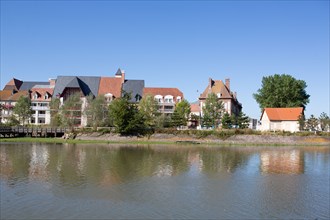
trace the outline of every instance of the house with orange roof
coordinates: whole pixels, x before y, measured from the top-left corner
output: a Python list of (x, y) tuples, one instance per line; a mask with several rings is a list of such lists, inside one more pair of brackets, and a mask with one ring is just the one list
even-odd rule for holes
[(143, 90), (143, 96), (150, 95), (154, 97), (154, 99), (158, 102), (159, 108), (159, 112), (165, 114), (172, 114), (174, 111), (176, 103), (182, 101), (184, 97), (182, 92), (177, 88), (161, 88), (149, 87), (145, 87)]
[(0, 113), (1, 113), (0, 117), (0, 121), (1, 123), (5, 123), (9, 122), (9, 118), (11, 117), (13, 113), (13, 109), (18, 100), (21, 96), (24, 96), (29, 97), (29, 92), (25, 90), (21, 91), (19, 91), (8, 89), (9, 90), (4, 90), (0, 91), (0, 101), (1, 109)]
[(209, 82), (206, 88), (199, 98), (201, 113), (202, 117), (203, 115), (203, 108), (205, 104), (205, 101), (209, 94), (212, 93), (216, 94), (218, 98), (218, 101), (222, 101), (224, 105), (224, 110), (229, 113), (229, 116), (233, 114), (238, 115), (239, 113), (242, 109), (242, 104), (238, 101), (236, 92), (232, 92), (230, 86), (230, 79), (225, 79), (225, 83), (221, 80), (214, 80), (211, 78), (209, 78)]
[(195, 102), (190, 104), (190, 115), (189, 119), (190, 117), (188, 124), (189, 127), (196, 128), (200, 123), (201, 116), (200, 113), (201, 115), (201, 110), (199, 101)]
[(261, 125), (259, 125), (258, 129), (262, 131), (284, 131), (295, 132), (299, 131), (299, 117), (304, 114), (304, 110), (303, 107), (295, 107), (293, 108), (265, 108), (263, 111), (260, 119)]

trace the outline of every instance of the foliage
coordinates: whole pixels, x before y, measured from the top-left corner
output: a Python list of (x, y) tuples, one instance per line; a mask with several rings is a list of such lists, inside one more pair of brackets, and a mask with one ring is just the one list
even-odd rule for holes
[(240, 129), (244, 129), (248, 128), (249, 124), (250, 121), (248, 116), (246, 116), (242, 111), (236, 116), (237, 115), (232, 115), (233, 125), (235, 125), (235, 127)]
[(81, 116), (81, 108), (82, 102), (80, 98), (80, 94), (79, 93), (75, 93), (75, 94), (69, 96), (61, 108), (61, 118), (62, 124), (63, 126), (72, 128), (76, 125), (80, 124)]
[(10, 116), (7, 121), (6, 124), (8, 126), (16, 126), (20, 124), (19, 120), (13, 115), (10, 115)]
[(172, 125), (175, 126), (186, 126), (189, 118), (190, 112), (191, 111), (189, 102), (186, 100), (182, 100), (181, 102), (177, 103), (172, 117)]
[(113, 124), (116, 132), (122, 134), (122, 135), (139, 134), (143, 133), (145, 130), (145, 125), (143, 116), (138, 110), (137, 106), (129, 102), (130, 98), (130, 95), (126, 94), (124, 94), (124, 96), (113, 101), (111, 103), (109, 106), (109, 117), (113, 120)]
[(319, 118), (319, 120), (320, 126), (322, 131), (327, 131), (325, 130), (329, 129), (330, 125), (330, 119), (328, 115), (324, 112), (322, 112)]
[(58, 98), (53, 98), (50, 103), (50, 110), (51, 120), (50, 122), (51, 126), (56, 127), (60, 126), (61, 124), (60, 106), (60, 99)]
[(210, 93), (206, 99), (205, 104), (203, 107), (203, 122), (202, 120), (203, 126), (217, 128), (220, 123), (222, 113), (224, 109), (222, 101), (218, 101), (218, 97), (214, 93)]
[(85, 109), (84, 108), (84, 113), (87, 117), (87, 124), (91, 126), (95, 129), (96, 129), (96, 127), (104, 126), (108, 126), (109, 125), (109, 121), (108, 116), (109, 116), (108, 111), (108, 107), (106, 102), (104, 96), (100, 95), (95, 98), (94, 97), (93, 95), (89, 95), (88, 97), (87, 95), (87, 105)]
[(309, 99), (310, 95), (307, 94), (305, 90), (307, 86), (305, 81), (296, 79), (290, 75), (284, 74), (280, 75), (276, 74), (272, 76), (263, 77), (262, 82), (262, 87), (253, 95), (255, 99), (259, 105), (261, 109), (268, 107), (304, 107), (305, 109), (307, 103), (309, 103)]
[(225, 112), (223, 116), (221, 122), (222, 120), (222, 128), (227, 129), (228, 129), (232, 128), (233, 122), (234, 121), (231, 119), (234, 119), (230, 116), (228, 112)]
[(317, 117), (316, 119), (314, 115), (311, 115), (309, 119), (307, 120), (306, 125), (308, 130), (313, 131), (317, 131), (317, 127), (319, 123)]
[(156, 124), (155, 125), (156, 128), (166, 128), (171, 127), (172, 123), (172, 119), (171, 116), (164, 114), (160, 114), (162, 115), (157, 116), (155, 120)]
[(139, 105), (139, 112), (140, 112), (144, 119), (145, 126), (149, 128), (153, 128), (156, 126), (157, 122), (157, 118), (160, 114), (158, 111), (158, 103), (151, 95), (147, 95), (140, 100)]
[(31, 108), (31, 102), (29, 98), (25, 96), (20, 96), (16, 104), (13, 109), (13, 113), (18, 116), (18, 119), (20, 123), (24, 125), (26, 121), (27, 120), (32, 116), (33, 112)]
[(300, 114), (298, 120), (299, 126), (299, 130), (302, 131), (305, 129), (305, 123), (306, 125), (305, 121), (305, 117), (304, 114)]

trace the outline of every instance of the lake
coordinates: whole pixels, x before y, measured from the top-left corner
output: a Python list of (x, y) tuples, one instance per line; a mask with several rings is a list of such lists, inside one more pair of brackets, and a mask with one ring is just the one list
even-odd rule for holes
[(0, 148), (1, 173), (0, 173), (1, 219), (134, 219), (285, 219), (330, 219), (330, 148), (326, 146), (320, 147), (232, 147), (169, 145), (165, 146), (157, 145), (139, 146), (135, 145), (55, 144), (1, 143)]

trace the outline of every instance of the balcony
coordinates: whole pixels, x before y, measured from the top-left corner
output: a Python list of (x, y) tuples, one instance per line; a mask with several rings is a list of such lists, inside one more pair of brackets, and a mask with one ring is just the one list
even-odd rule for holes
[(32, 110), (49, 110), (49, 107), (47, 106), (32, 106), (32, 108), (31, 106)]

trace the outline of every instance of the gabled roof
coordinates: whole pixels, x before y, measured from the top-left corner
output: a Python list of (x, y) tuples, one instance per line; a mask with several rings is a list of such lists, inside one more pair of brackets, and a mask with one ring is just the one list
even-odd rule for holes
[(100, 77), (77, 76), (58, 76), (56, 82), (54, 90), (54, 95), (62, 94), (65, 88), (80, 88), (84, 95), (87, 95), (91, 93), (95, 96), (97, 96), (99, 88), (100, 78)]
[[(51, 97), (53, 93), (54, 89), (53, 87), (49, 85), (48, 87), (44, 86), (41, 85), (40, 88), (37, 84), (37, 86), (35, 86), (31, 89), (32, 93), (36, 92), (39, 93), (40, 97), (37, 98), (39, 99), (34, 99), (34, 97), (30, 97), (32, 98), (32, 101), (50, 101)], [(47, 93), (49, 95), (48, 99), (45, 100), (44, 97)]]
[(20, 88), (23, 82), (22, 81), (15, 78), (14, 78), (11, 80), (5, 85), (4, 90), (14, 90), (18, 91)]
[[(213, 93), (216, 94), (220, 93), (221, 94), (221, 98), (234, 98), (232, 94), (231, 94), (229, 90), (223, 82), (222, 80), (214, 80), (210, 79), (211, 81), (204, 91), (201, 95), (200, 98), (207, 98), (209, 93)], [(211, 82), (211, 86), (210, 84)]]
[(265, 108), (262, 113), (261, 118), (261, 120), (265, 112), (266, 113), (270, 121), (297, 121), (300, 115), (303, 114), (303, 107), (297, 107), (293, 108)]
[(106, 95), (104, 94), (110, 93), (115, 97), (121, 97), (122, 81), (122, 79), (121, 78), (109, 77), (101, 77), (98, 91), (98, 95)]
[(144, 82), (144, 80), (125, 80), (124, 84), (123, 85), (123, 91), (124, 91), (131, 94), (131, 102), (137, 102), (140, 100), (137, 98), (142, 98), (143, 94)]
[(179, 89), (175, 88), (155, 88), (147, 87), (143, 89), (143, 95), (153, 95), (151, 96), (160, 95), (164, 96), (168, 95), (172, 95), (175, 99), (179, 96), (183, 99), (183, 94)]
[(11, 92), (13, 91), (7, 90), (3, 90), (1, 91), (0, 92), (0, 101), (16, 101), (18, 100), (20, 96), (29, 96), (29, 92), (25, 90), (24, 91), (20, 91), (13, 93)]

